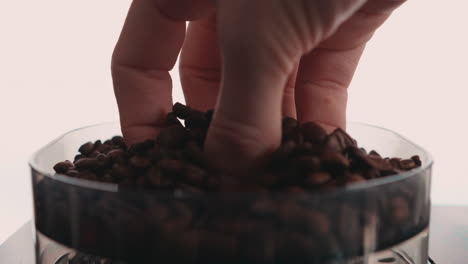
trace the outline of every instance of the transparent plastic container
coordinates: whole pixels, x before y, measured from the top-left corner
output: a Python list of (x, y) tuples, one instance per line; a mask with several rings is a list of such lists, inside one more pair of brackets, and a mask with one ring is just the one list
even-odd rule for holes
[(422, 167), (394, 176), (371, 180), (330, 191), (306, 194), (224, 193), (218, 194), (190, 194), (179, 191), (173, 193), (142, 189), (121, 188), (114, 184), (87, 181), (54, 174), (53, 164), (67, 159), (72, 160), (79, 146), (84, 142), (110, 138), (121, 133), (118, 123), (109, 123), (83, 128), (67, 133), (38, 151), (31, 160), (35, 212), (36, 256), (38, 264), (99, 263), (139, 264), (154, 263), (203, 263), (264, 264), (327, 263), (405, 263), (428, 264), (428, 230), (430, 211), (430, 187), (432, 159), (426, 151), (397, 134), (388, 130), (363, 124), (349, 124), (348, 131), (361, 147), (377, 150), (382, 156), (407, 158), (413, 155), (420, 155), (422, 162)]

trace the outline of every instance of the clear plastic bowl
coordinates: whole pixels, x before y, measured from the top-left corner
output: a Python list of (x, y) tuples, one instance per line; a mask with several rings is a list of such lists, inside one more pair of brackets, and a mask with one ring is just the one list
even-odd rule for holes
[(361, 147), (377, 150), (382, 156), (408, 158), (413, 155), (420, 155), (422, 162), (422, 167), (401, 174), (354, 184), (332, 191), (297, 195), (291, 194), (237, 193), (188, 195), (180, 192), (157, 192), (144, 189), (123, 189), (114, 184), (93, 182), (54, 174), (53, 167), (57, 162), (73, 158), (82, 143), (99, 139), (107, 139), (121, 133), (118, 123), (109, 123), (74, 130), (60, 137), (37, 152), (31, 160), (34, 199), (37, 260), (38, 264), (69, 263), (119, 263), (134, 264), (157, 263), (243, 263), (289, 263), (406, 263), (427, 264), (428, 230), (430, 210), (430, 187), (432, 158), (426, 151), (392, 131), (368, 125), (352, 123), (348, 125), (348, 131)]

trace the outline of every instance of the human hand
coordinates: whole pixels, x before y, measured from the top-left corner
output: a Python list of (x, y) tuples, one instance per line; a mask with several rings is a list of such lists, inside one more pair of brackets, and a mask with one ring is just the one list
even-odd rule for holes
[[(345, 126), (346, 116), (347, 90), (365, 46), (375, 31), (404, 0), (217, 0), (134, 0), (113, 56), (112, 67), (115, 93), (119, 107), (123, 135), (129, 143), (156, 137), (159, 127), (163, 126), (165, 114), (172, 109), (172, 81), (168, 72), (172, 69), (181, 50), (180, 75), (187, 104), (197, 109), (204, 110), (217, 107), (205, 144), (205, 150), (224, 168), (248, 166), (279, 145), (281, 136), (281, 116), (297, 117), (300, 122), (316, 121), (328, 129)], [(186, 32), (186, 20), (193, 21)]]

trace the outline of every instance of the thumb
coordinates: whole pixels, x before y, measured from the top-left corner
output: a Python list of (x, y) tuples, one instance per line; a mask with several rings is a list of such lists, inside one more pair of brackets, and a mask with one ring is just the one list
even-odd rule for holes
[(346, 20), (364, 4), (367, 0), (254, 0), (240, 0), (236, 1), (218, 1), (218, 17), (220, 42), (222, 55), (222, 77), (221, 88), (216, 111), (208, 133), (205, 149), (220, 167), (230, 170), (247, 169), (254, 165), (280, 144), (281, 134), (281, 110), (283, 91), (288, 78), (301, 56), (312, 49), (329, 36)]

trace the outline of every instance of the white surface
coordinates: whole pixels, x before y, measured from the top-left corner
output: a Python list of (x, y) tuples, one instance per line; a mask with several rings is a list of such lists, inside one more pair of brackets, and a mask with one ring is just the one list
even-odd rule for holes
[[(63, 132), (85, 125), (117, 119), (117, 110), (112, 90), (109, 68), (109, 59), (129, 4), (129, 0), (71, 1), (48, 0), (44, 1), (20, 1), (0, 1), (0, 119), (2, 123), (0, 131), (0, 244), (31, 217), (31, 191), (27, 160), (31, 153)], [(465, 116), (468, 112), (466, 70), (468, 40), (465, 27), (467, 2), (460, 0), (450, 0), (442, 5), (438, 0), (411, 0), (394, 15), (369, 44), (350, 91), (349, 119), (376, 124), (398, 131), (431, 151), (436, 159), (433, 184), (433, 201), (439, 203), (468, 203), (468, 177), (464, 167), (466, 158), (468, 127)], [(176, 89), (175, 100), (182, 100), (181, 91)]]

